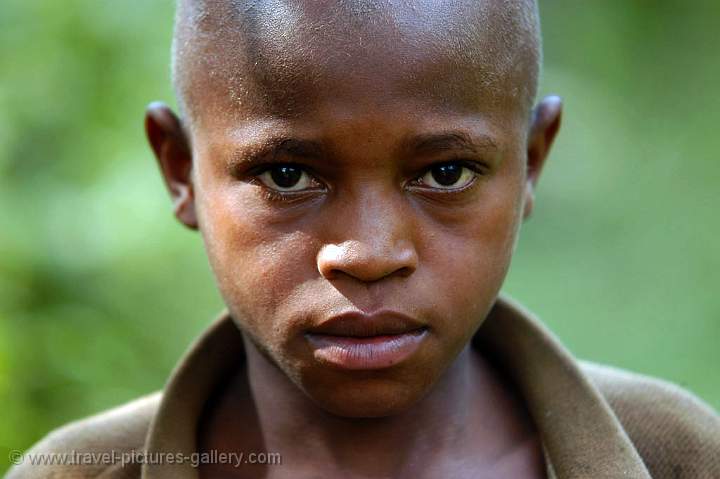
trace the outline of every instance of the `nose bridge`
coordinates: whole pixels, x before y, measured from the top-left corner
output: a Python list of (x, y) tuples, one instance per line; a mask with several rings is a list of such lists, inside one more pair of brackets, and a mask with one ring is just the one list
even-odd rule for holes
[(335, 217), (342, 219), (331, 226), (333, 240), (323, 247), (318, 256), (318, 269), (323, 276), (333, 278), (340, 272), (366, 282), (375, 281), (394, 274), (409, 275), (417, 268), (417, 255), (412, 236), (411, 216), (407, 212), (401, 193), (390, 186), (376, 183), (371, 184), (360, 184), (345, 196), (336, 206), (338, 210)]
[(347, 205), (348, 231), (347, 240), (356, 241), (373, 248), (378, 252), (392, 249), (399, 243), (410, 240), (410, 229), (407, 223), (409, 219), (400, 192), (387, 185), (374, 185), (376, 186), (358, 187), (357, 192), (353, 195), (354, 201)]

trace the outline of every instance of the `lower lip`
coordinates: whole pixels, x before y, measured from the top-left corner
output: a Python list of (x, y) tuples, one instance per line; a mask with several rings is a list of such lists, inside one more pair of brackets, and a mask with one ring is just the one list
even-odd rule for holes
[(426, 328), (401, 334), (376, 336), (368, 337), (350, 337), (308, 333), (306, 336), (313, 350), (315, 358), (322, 362), (331, 364), (344, 369), (353, 370), (374, 370), (388, 368), (398, 364), (410, 357), (419, 347), (427, 334)]

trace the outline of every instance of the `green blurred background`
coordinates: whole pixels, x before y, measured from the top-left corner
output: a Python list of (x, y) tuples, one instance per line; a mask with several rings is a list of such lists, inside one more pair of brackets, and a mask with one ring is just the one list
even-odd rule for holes
[[(1, 0), (0, 5), (0, 474), (6, 469), (8, 450), (26, 448), (54, 427), (160, 388), (178, 356), (221, 307), (198, 235), (185, 230), (172, 219), (170, 204), (143, 135), (142, 117), (145, 104), (158, 98), (173, 103), (169, 82), (169, 53), (174, 5), (171, 0)], [(578, 356), (666, 378), (687, 387), (715, 407), (720, 409), (720, 240), (720, 133), (718, 1), (541, 1), (545, 48), (542, 92), (563, 94), (566, 104), (563, 128), (542, 182), (534, 217), (527, 224), (505, 289), (539, 314)]]

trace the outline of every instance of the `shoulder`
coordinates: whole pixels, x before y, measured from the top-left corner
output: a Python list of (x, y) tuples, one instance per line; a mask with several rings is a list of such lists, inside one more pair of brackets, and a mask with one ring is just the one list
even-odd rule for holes
[(653, 478), (711, 478), (720, 477), (720, 416), (707, 405), (687, 391), (672, 383), (610, 367), (584, 362), (580, 364), (590, 379), (596, 385), (615, 413), (649, 469)]
[(137, 399), (123, 405), (84, 419), (72, 422), (51, 432), (24, 454), (22, 462), (10, 470), (7, 479), (51, 478), (55, 477), (90, 478), (100, 477), (107, 478), (133, 478), (140, 477), (140, 467), (138, 463), (123, 464), (123, 460), (132, 461), (132, 451), (139, 451), (143, 449), (147, 431), (160, 401), (161, 393), (157, 392)]

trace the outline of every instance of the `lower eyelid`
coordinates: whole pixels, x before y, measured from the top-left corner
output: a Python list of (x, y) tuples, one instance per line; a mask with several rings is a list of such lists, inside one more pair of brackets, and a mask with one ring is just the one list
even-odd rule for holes
[(323, 191), (319, 190), (304, 190), (293, 192), (284, 192), (265, 187), (261, 188), (261, 195), (268, 201), (276, 203), (279, 205), (291, 205), (311, 203), (319, 199)]

